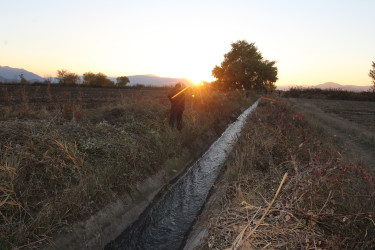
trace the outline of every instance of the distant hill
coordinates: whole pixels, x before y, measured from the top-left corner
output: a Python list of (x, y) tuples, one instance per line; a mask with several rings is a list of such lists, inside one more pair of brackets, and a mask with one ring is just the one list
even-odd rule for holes
[(0, 76), (0, 81), (3, 82), (7, 82), (9, 80), (5, 78), (1, 76)]
[[(146, 86), (154, 86), (158, 87), (163, 86), (169, 86), (174, 85), (177, 83), (181, 83), (185, 85), (190, 85), (193, 83), (187, 79), (183, 78), (179, 78), (161, 77), (154, 75), (135, 75), (133, 76), (128, 76), (130, 81), (129, 85), (142, 84)], [(22, 74), (27, 81), (31, 82), (44, 81), (45, 79), (36, 74), (23, 69), (14, 68), (6, 66), (0, 66), (0, 81), (5, 82), (19, 82), (20, 80), (19, 74)], [(116, 77), (109, 77), (107, 78), (115, 82), (116, 82)], [(57, 82), (57, 78), (53, 77), (53, 82)], [(84, 78), (80, 75), (81, 80)]]
[(311, 88), (330, 89), (338, 89), (355, 92), (360, 92), (367, 91), (371, 89), (371, 86), (366, 86), (346, 85), (342, 85), (337, 83), (331, 82), (327, 82), (325, 83), (316, 85), (306, 86), (295, 86), (297, 85), (289, 86), (277, 86), (277, 90), (288, 90), (292, 87), (305, 88)]
[[(129, 85), (132, 86), (138, 84), (142, 84), (146, 86), (157, 86), (155, 87), (168, 86), (174, 85), (177, 83), (181, 83), (185, 85), (190, 85), (193, 83), (187, 79), (183, 78), (177, 78), (161, 77), (154, 75), (135, 75), (133, 76), (128, 76), (128, 77), (130, 81)], [(112, 81), (116, 82), (116, 77), (107, 77)]]
[(155, 86), (169, 86), (174, 85), (177, 83), (181, 83), (185, 85), (190, 85), (193, 83), (187, 79), (183, 78), (176, 78), (162, 77), (151, 75), (136, 75), (134, 76), (130, 76), (128, 77), (130, 81), (130, 85), (141, 84)]
[(19, 75), (22, 74), (27, 81), (32, 82), (40, 81), (44, 81), (44, 78), (43, 78), (38, 75), (23, 69), (14, 68), (6, 66), (0, 66), (0, 79), (1, 81), (10, 82), (18, 82), (21, 80), (20, 79)]
[(372, 87), (370, 86), (365, 86), (347, 85), (342, 85), (337, 83), (331, 82), (328, 82), (314, 86), (315, 88), (326, 89), (340, 89), (348, 91), (358, 92), (367, 91)]
[(337, 83), (331, 82), (325, 82), (327, 83), (319, 84), (314, 86), (315, 88), (328, 89), (340, 89), (344, 86), (342, 85)]

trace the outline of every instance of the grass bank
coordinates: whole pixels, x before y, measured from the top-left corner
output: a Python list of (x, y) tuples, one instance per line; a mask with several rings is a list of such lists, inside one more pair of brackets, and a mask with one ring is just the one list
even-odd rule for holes
[[(85, 219), (99, 210), (105, 205), (133, 189), (136, 183), (157, 172), (166, 166), (172, 171), (174, 165), (187, 163), (190, 154), (194, 149), (194, 141), (211, 129), (219, 130), (233, 118), (233, 114), (252, 101), (239, 92), (222, 93), (203, 88), (188, 92), (182, 133), (168, 127), (169, 110), (168, 90), (143, 89), (139, 90), (107, 90), (86, 88), (82, 89), (64, 89), (61, 93), (57, 87), (54, 93), (37, 85), (38, 89), (31, 92), (25, 86), (18, 90), (1, 89), (8, 99), (0, 107), (0, 225), (0, 246), (5, 249), (9, 248), (35, 248), (45, 243), (55, 234), (59, 234), (65, 226)], [(13, 101), (21, 97), (16, 93), (21, 93), (23, 97), (12, 106)], [(90, 103), (95, 104), (95, 100), (99, 100), (100, 105), (85, 105)]]
[[(306, 121), (306, 115), (293, 110), (284, 103), (262, 102), (249, 120), (227, 166), (226, 176), (229, 181), (229, 187), (223, 200), (221, 209), (211, 216), (207, 246), (212, 249), (225, 249), (230, 247), (247, 249), (252, 248), (302, 248), (306, 249), (315, 248), (365, 248), (369, 249), (375, 247), (375, 225), (374, 221), (375, 211), (375, 198), (373, 178), (368, 172), (367, 166), (359, 165), (337, 148), (334, 138)], [(271, 204), (277, 190), (281, 186), (281, 190), (273, 204)], [(288, 174), (285, 182), (280, 185), (285, 172)]]

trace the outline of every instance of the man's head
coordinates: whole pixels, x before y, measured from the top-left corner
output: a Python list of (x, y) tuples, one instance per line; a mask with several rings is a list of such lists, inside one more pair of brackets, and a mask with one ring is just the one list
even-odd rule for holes
[(176, 90), (177, 89), (181, 88), (181, 84), (179, 83), (178, 82), (175, 86)]

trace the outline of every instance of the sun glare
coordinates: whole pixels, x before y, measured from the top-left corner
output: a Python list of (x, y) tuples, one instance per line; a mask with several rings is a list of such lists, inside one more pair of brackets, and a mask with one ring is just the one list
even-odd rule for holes
[(199, 86), (203, 86), (204, 85), (204, 81), (202, 80), (191, 80), (191, 82), (192, 82), (194, 86), (198, 87)]
[(209, 81), (214, 81), (214, 79), (211, 75), (210, 77), (196, 76), (198, 77), (189, 77), (188, 79), (192, 82), (194, 86), (202, 86), (204, 81), (211, 82)]

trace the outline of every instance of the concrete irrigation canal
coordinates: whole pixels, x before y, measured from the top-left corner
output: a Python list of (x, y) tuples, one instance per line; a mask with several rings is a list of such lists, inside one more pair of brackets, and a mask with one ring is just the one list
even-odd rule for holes
[(218, 176), (221, 166), (224, 164), (228, 154), (232, 149), (240, 133), (248, 115), (256, 108), (260, 100), (259, 98), (255, 103), (241, 114), (236, 121), (229, 125), (225, 131), (197, 161), (193, 163), (179, 179), (170, 185), (168, 189), (159, 194), (146, 210), (133, 225), (128, 228), (113, 241), (108, 244), (104, 249), (177, 249), (181, 248), (184, 242), (184, 238), (189, 231), (194, 222), (196, 217), (203, 207), (210, 191)]

